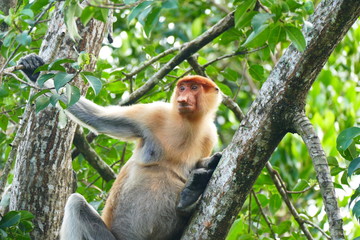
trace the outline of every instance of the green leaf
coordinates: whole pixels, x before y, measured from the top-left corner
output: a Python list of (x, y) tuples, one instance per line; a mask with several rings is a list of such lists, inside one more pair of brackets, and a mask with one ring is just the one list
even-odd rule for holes
[(265, 13), (259, 13), (255, 15), (252, 20), (251, 23), (255, 32), (259, 30), (261, 27), (267, 23), (269, 19), (270, 19), (274, 16), (273, 14)]
[(342, 152), (349, 148), (349, 146), (353, 143), (355, 138), (360, 136), (360, 128), (358, 127), (353, 127), (346, 129), (340, 133), (338, 137), (336, 142), (338, 151)]
[(248, 18), (249, 16), (248, 14), (244, 14), (253, 10), (255, 6), (256, 0), (245, 0), (238, 6), (237, 7), (235, 13), (235, 26), (238, 30), (242, 24), (243, 26), (244, 21), (244, 18)]
[(340, 167), (333, 167), (330, 172), (331, 174), (331, 176), (335, 176), (344, 171), (345, 171), (345, 169)]
[(84, 8), (80, 17), (80, 19), (83, 25), (86, 26), (88, 22), (92, 19), (95, 13), (94, 13), (96, 9), (92, 6), (88, 6)]
[(51, 71), (60, 71), (65, 72), (66, 70), (62, 65), (62, 64), (69, 63), (74, 63), (75, 61), (71, 59), (66, 59), (66, 58), (64, 59), (58, 59), (48, 65), (48, 70)]
[(245, 13), (244, 14), (236, 23), (236, 25), (235, 29), (242, 30), (242, 29), (251, 25), (251, 22), (253, 18), (258, 12), (254, 11), (250, 11)]
[(47, 90), (42, 90), (38, 92), (30, 97), (30, 102), (32, 102), (38, 98), (40, 96), (45, 94), (46, 93), (50, 92), (50, 90), (46, 89)]
[(279, 26), (274, 27), (271, 31), (269, 36), (268, 43), (271, 50), (274, 51), (275, 48), (277, 44), (278, 43), (286, 39), (286, 33), (282, 26), (278, 25)]
[(31, 221), (21, 221), (18, 225), (19, 229), (24, 233), (27, 233), (33, 230), (34, 229), (34, 225), (33, 224)]
[(357, 218), (358, 221), (360, 221), (360, 201), (357, 201), (354, 206), (352, 210), (353, 215)]
[(23, 32), (18, 35), (17, 34), (16, 40), (18, 43), (24, 46), (29, 46), (32, 41), (32, 39), (30, 35), (28, 35), (28, 31), (23, 31)]
[(132, 19), (133, 21), (133, 19), (138, 17), (140, 13), (142, 13), (145, 9), (146, 8), (153, 3), (150, 1), (146, 1), (144, 2), (143, 2), (135, 7), (128, 16), (127, 20), (129, 21), (127, 22), (131, 22)]
[(43, 87), (45, 82), (50, 79), (54, 77), (56, 75), (52, 73), (48, 73), (50, 74), (44, 74), (39, 77), (37, 81), (37, 82), (39, 86), (39, 87)]
[(20, 221), (21, 217), (21, 214), (19, 212), (15, 211), (9, 211), (0, 221), (0, 228), (5, 228), (17, 225)]
[(274, 216), (275, 214), (280, 208), (282, 204), (282, 202), (281, 197), (277, 194), (273, 194), (270, 199), (270, 202), (269, 207), (270, 211)]
[(81, 75), (87, 80), (94, 91), (96, 95), (99, 94), (100, 91), (102, 87), (102, 83), (100, 79), (96, 77), (89, 75)]
[(69, 84), (67, 84), (66, 87), (66, 93), (68, 102), (67, 105), (69, 107), (76, 103), (80, 98), (80, 92), (79, 88), (76, 87)]
[(55, 73), (54, 80), (54, 84), (56, 91), (59, 91), (60, 88), (64, 86), (65, 86), (65, 84), (72, 80), (74, 76), (74, 74), (69, 74), (65, 72), (60, 72), (56, 74)]
[(36, 11), (40, 9), (44, 9), (42, 8), (47, 5), (49, 2), (49, 0), (36, 0), (35, 2), (34, 0), (31, 6), (31, 10), (32, 9)]
[(147, 16), (145, 20), (144, 30), (147, 36), (149, 37), (152, 31), (155, 27), (159, 21), (160, 14), (161, 8), (159, 7), (154, 7), (150, 13)]
[(177, 9), (178, 7), (178, 1), (176, 0), (164, 0), (166, 1), (162, 2), (162, 8), (171, 9)]
[(298, 181), (292, 190), (293, 191), (301, 191), (307, 188), (308, 186), (309, 188), (309, 184), (306, 180), (302, 179), (299, 179)]
[(294, 45), (297, 49), (298, 51), (302, 52), (305, 50), (306, 46), (306, 42), (304, 37), (302, 33), (298, 28), (291, 26), (285, 26), (285, 30), (287, 34), (287, 35), (290, 39)]
[(87, 65), (90, 64), (90, 55), (89, 53), (81, 52), (78, 57), (77, 62), (80, 67), (83, 68)]
[(277, 234), (281, 235), (287, 232), (288, 232), (291, 227), (292, 223), (291, 225), (291, 221), (285, 221), (281, 222), (279, 225), (278, 224), (275, 228)]
[(34, 14), (32, 10), (30, 9), (23, 9), (20, 13), (23, 15), (25, 15), (31, 18), (35, 17), (34, 16)]
[(348, 176), (350, 177), (353, 173), (359, 169), (360, 169), (360, 157), (353, 159), (349, 165), (348, 170)]
[(254, 80), (262, 82), (264, 79), (264, 68), (260, 65), (254, 65), (250, 66), (249, 70), (249, 74), (251, 75)]
[(253, 31), (242, 45), (244, 47), (258, 47), (264, 45), (268, 38), (269, 37), (270, 29), (269, 25), (265, 25), (267, 24), (263, 25), (257, 30), (259, 31)]
[(197, 37), (197, 36), (201, 35), (202, 31), (203, 23), (203, 18), (201, 17), (197, 18), (193, 21), (191, 28), (193, 38)]
[(42, 110), (46, 108), (50, 103), (50, 98), (47, 96), (43, 95), (39, 97), (35, 100), (36, 113), (37, 113)]
[(3, 46), (5, 47), (9, 47), (12, 43), (13, 40), (16, 36), (17, 35), (13, 32), (9, 33), (3, 40)]
[(58, 101), (60, 100), (61, 96), (62, 95), (57, 94), (53, 94), (50, 98), (50, 103), (55, 107)]
[(359, 195), (360, 197), (360, 184), (359, 186), (355, 191), (351, 197), (350, 201), (348, 205), (350, 206), (354, 200), (358, 198)]
[(30, 220), (34, 219), (35, 216), (30, 212), (29, 211), (21, 210), (19, 211), (18, 211), (21, 215), (21, 220)]
[(72, 2), (69, 6), (65, 8), (64, 13), (65, 24), (67, 28), (70, 37), (73, 41), (77, 41), (81, 39), (81, 36), (79, 35), (77, 26), (76, 21), (76, 16), (81, 16), (82, 9), (80, 5), (79, 5), (76, 0), (75, 2)]
[(5, 132), (6, 132), (8, 124), (9, 119), (8, 118), (6, 115), (0, 115), (0, 128)]
[(331, 156), (327, 158), (328, 164), (330, 166), (335, 166), (335, 167), (339, 166), (339, 164), (336, 158), (335, 157), (331, 157)]

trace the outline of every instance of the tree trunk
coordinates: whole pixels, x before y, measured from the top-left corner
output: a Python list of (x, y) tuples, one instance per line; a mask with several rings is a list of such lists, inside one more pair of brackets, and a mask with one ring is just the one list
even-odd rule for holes
[[(294, 132), (293, 120), (296, 115), (303, 112), (306, 96), (316, 77), (326, 62), (330, 54), (352, 25), (360, 15), (360, 0), (324, 0), (318, 7), (309, 21), (313, 26), (303, 30), (308, 45), (304, 52), (299, 52), (292, 46), (287, 50), (263, 85), (258, 97), (243, 120), (230, 145), (224, 150), (222, 160), (217, 168), (199, 207), (182, 239), (225, 239), (227, 233), (246, 199), (249, 192), (258, 176), (279, 142), (287, 132)], [(330, 225), (334, 223), (341, 224), (337, 219), (329, 220)], [(343, 236), (337, 237), (333, 235), (332, 239), (343, 239)], [(338, 215), (328, 213), (329, 217)]]
[[(15, 170), (10, 203), (10, 210), (27, 210), (31, 212), (35, 215), (35, 229), (32, 233), (32, 239), (55, 239), (57, 238), (63, 214), (63, 208), (67, 199), (68, 195), (74, 191), (74, 183), (70, 152), (76, 125), (70, 120), (63, 129), (58, 128), (59, 116), (59, 112), (56, 108), (50, 107), (36, 114), (33, 106), (30, 102), (26, 108), (20, 128), (24, 130), (18, 132), (20, 139), (17, 150)], [(48, 30), (43, 42), (39, 55), (47, 62), (61, 58), (67, 58), (76, 60), (78, 53), (84, 51), (88, 53), (92, 56), (97, 56), (99, 52), (106, 30), (106, 24), (98, 21), (91, 20), (87, 26), (79, 26), (79, 32), (82, 38), (78, 43), (73, 42), (66, 33), (67, 32), (61, 10), (63, 3), (57, 3), (50, 22)], [(75, 83), (84, 93), (87, 90), (82, 81), (76, 80)], [(85, 71), (90, 71), (94, 69), (96, 59), (92, 59), (90, 64)]]

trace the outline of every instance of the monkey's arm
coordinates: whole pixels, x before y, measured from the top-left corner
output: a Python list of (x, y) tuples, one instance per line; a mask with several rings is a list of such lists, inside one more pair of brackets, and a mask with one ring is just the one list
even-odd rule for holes
[[(161, 155), (162, 150), (156, 140), (151, 130), (147, 124), (148, 120), (152, 118), (152, 113), (158, 111), (159, 107), (145, 107), (145, 105), (138, 105), (127, 107), (114, 106), (108, 107), (102, 107), (82, 97), (77, 103), (66, 109), (66, 113), (76, 122), (98, 133), (101, 133), (109, 135), (113, 137), (128, 140), (137, 139), (141, 139), (142, 143), (141, 153), (142, 155), (141, 159), (146, 163), (158, 160)], [(22, 70), (31, 81), (35, 82), (40, 74), (34, 72), (38, 67), (44, 64), (43, 60), (39, 56), (32, 54), (23, 58), (19, 61), (19, 65), (23, 65), (24, 69)], [(66, 98), (64, 95), (61, 100), (66, 102)]]
[(201, 159), (197, 165), (197, 168), (191, 172), (189, 177), (184, 188), (180, 194), (179, 203), (178, 201), (177, 210), (178, 212), (184, 215), (190, 215), (195, 208), (200, 197), (203, 193), (222, 155), (221, 153), (215, 153), (212, 157)]

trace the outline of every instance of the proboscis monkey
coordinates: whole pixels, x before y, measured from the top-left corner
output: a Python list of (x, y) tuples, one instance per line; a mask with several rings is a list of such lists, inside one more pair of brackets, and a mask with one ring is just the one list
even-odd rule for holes
[[(62, 240), (103, 240), (107, 239), (128, 240), (171, 240), (180, 238), (185, 226), (194, 206), (203, 192), (222, 154), (216, 154), (210, 157), (213, 147), (217, 140), (217, 132), (213, 121), (221, 99), (218, 87), (212, 80), (199, 76), (188, 76), (178, 80), (170, 103), (158, 102), (147, 104), (138, 104), (124, 107), (116, 106), (103, 107), (83, 98), (66, 110), (69, 116), (78, 123), (98, 133), (106, 134), (112, 137), (127, 140), (133, 140), (137, 142), (136, 148), (130, 160), (123, 166), (112, 187), (104, 209), (102, 217), (92, 208), (80, 194), (73, 194), (69, 197), (65, 209), (65, 213), (60, 235)], [(41, 58), (35, 55), (30, 55), (22, 59), (19, 63), (25, 67), (24, 72), (32, 81), (36, 81), (38, 74), (34, 74), (35, 69), (44, 64)]]

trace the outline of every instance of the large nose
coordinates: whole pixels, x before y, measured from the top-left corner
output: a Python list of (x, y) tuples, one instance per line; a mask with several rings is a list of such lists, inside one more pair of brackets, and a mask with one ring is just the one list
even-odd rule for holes
[(188, 102), (189, 96), (187, 93), (182, 93), (178, 96), (177, 101), (179, 103), (181, 103)]

